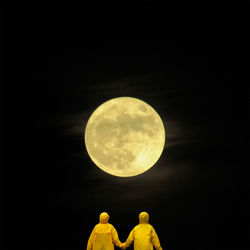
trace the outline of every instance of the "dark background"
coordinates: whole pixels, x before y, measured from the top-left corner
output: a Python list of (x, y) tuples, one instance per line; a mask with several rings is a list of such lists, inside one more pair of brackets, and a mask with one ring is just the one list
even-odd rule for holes
[[(233, 5), (208, 5), (160, 4), (120, 5), (109, 2), (95, 5), (66, 2), (59, 4), (39, 1), (31, 4), (3, 4), (2, 9), (2, 42), (3, 79), (1, 87), (2, 114), (1, 118), (2, 214), (2, 249), (84, 249), (93, 226), (97, 223), (100, 212), (107, 211), (110, 215), (110, 222), (117, 228), (121, 242), (125, 241), (130, 231), (138, 222), (138, 212), (147, 211), (150, 215), (150, 222), (158, 233), (163, 249), (176, 250), (183, 249), (249, 249), (249, 94), (243, 74), (246, 68), (247, 44), (247, 6)], [(84, 130), (89, 116), (103, 102), (118, 96), (129, 96), (138, 98), (153, 106), (162, 118), (166, 129), (166, 146), (161, 157), (154, 167), (139, 176), (128, 178), (121, 178), (109, 175), (97, 168), (87, 154), (84, 143)]]

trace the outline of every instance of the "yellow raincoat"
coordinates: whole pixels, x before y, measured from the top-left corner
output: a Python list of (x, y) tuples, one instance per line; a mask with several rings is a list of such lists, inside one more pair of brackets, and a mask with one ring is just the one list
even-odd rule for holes
[(145, 212), (141, 212), (139, 216), (139, 225), (135, 226), (131, 232), (130, 233), (124, 245), (124, 249), (125, 248), (129, 247), (134, 241), (134, 250), (153, 250), (153, 246), (158, 250), (162, 250), (159, 239), (153, 227), (153, 226), (148, 223), (149, 219), (149, 215)]
[(109, 217), (110, 216), (106, 213), (104, 212), (100, 214), (100, 219), (99, 224), (96, 225), (90, 235), (87, 246), (87, 250), (114, 250), (114, 244), (119, 247), (122, 247), (122, 244), (119, 239), (118, 236), (117, 232), (113, 225), (112, 225), (108, 223)]

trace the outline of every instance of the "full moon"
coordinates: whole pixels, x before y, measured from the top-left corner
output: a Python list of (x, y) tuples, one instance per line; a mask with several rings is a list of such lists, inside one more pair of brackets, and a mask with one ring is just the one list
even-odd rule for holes
[(148, 104), (141, 100), (130, 97), (118, 97), (105, 102), (98, 107), (91, 115), (87, 123), (85, 131), (85, 143), (88, 154), (94, 163), (102, 170), (112, 175), (122, 177), (129, 177), (141, 174), (151, 168), (158, 160), (162, 153), (165, 142), (165, 131), (163, 123), (160, 117), (154, 109)]

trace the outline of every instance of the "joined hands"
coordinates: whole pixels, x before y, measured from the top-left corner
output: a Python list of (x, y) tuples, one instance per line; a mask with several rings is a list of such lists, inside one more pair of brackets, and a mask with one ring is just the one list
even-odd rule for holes
[(126, 249), (127, 248), (125, 243), (121, 243), (120, 249), (121, 248), (122, 249)]

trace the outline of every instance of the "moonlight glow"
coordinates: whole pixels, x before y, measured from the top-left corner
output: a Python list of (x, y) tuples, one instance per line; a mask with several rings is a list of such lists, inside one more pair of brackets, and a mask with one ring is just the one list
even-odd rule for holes
[(104, 171), (112, 175), (123, 177), (135, 176), (146, 171), (156, 163), (160, 156), (163, 150), (165, 141), (165, 130), (161, 118), (151, 106), (144, 102), (138, 99), (129, 97), (119, 97), (108, 101), (99, 106), (92, 114), (88, 121), (85, 132), (85, 142), (87, 151), (90, 157), (97, 166)]

